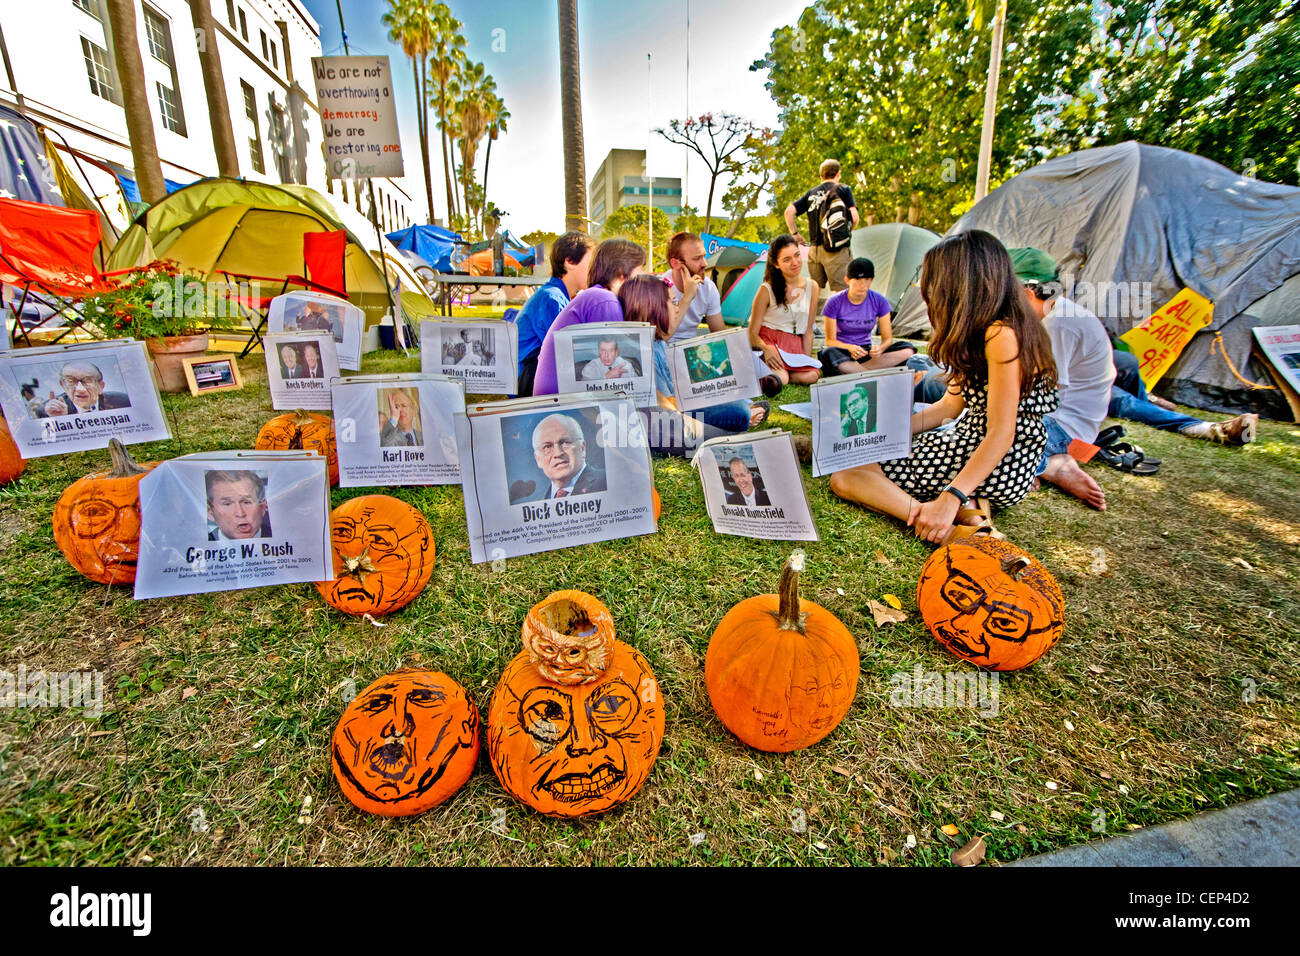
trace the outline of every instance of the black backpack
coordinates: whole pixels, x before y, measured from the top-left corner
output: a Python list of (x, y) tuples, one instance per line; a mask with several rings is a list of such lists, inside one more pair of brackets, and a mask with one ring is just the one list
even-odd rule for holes
[(831, 184), (823, 205), (820, 219), (821, 245), (828, 251), (837, 251), (849, 246), (851, 240), (852, 222), (849, 211), (842, 197), (839, 184)]

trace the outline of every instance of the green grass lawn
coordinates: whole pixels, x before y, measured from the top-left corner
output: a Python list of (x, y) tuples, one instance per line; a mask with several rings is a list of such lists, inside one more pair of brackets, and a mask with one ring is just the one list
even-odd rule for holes
[[(711, 711), (701, 672), (709, 636), (727, 609), (745, 597), (772, 590), (791, 545), (715, 535), (707, 518), (698, 477), (684, 460), (655, 460), (663, 511), (658, 534), (511, 560), (500, 570), (470, 563), (460, 487), (392, 489), (424, 512), (436, 534), (437, 561), (430, 584), (413, 604), (376, 627), (328, 608), (309, 584), (136, 603), (127, 589), (92, 585), (66, 564), (54, 545), (50, 523), (54, 502), (71, 480), (108, 465), (107, 451), (32, 461), (23, 478), (0, 490), (0, 523), (8, 567), (0, 585), (0, 670), (104, 670), (111, 699), (102, 719), (54, 709), (0, 711), (0, 864), (946, 864), (951, 850), (982, 833), (994, 863), (1300, 786), (1300, 597), (1296, 559), (1300, 536), (1300, 426), (1265, 422), (1256, 445), (1234, 450), (1130, 425), (1130, 434), (1164, 462), (1157, 476), (1137, 477), (1091, 465), (1112, 506), (1100, 515), (1049, 488), (999, 517), (999, 528), (1049, 566), (1067, 597), (1067, 628), (1059, 645), (1028, 671), (1001, 676), (998, 712), (890, 706), (890, 677), (898, 672), (966, 670), (930, 639), (915, 610), (915, 579), (929, 550), (894, 523), (834, 499), (824, 479), (804, 478), (823, 540), (809, 546), (803, 594), (834, 612), (857, 638), (863, 664), (856, 699), (843, 725), (811, 750), (782, 756), (753, 752), (729, 735)], [(651, 778), (631, 804), (576, 823), (543, 818), (507, 797), (483, 758), (463, 791), (422, 817), (392, 820), (364, 815), (344, 800), (331, 775), (328, 745), (349, 688), (400, 666), (421, 665), (444, 671), (465, 686), (483, 714), (504, 665), (518, 652), (520, 623), (531, 605), (559, 587), (589, 590), (611, 608), (620, 637), (643, 652), (658, 674), (667, 707), (666, 738)], [(251, 356), (242, 392), (165, 398), (176, 440), (131, 448), (140, 461), (250, 445), (270, 410), (262, 358)], [(909, 620), (877, 629), (866, 605), (888, 592), (901, 598)], [(417, 357), (368, 357), (365, 372), (416, 370)], [(773, 424), (804, 432), (808, 423), (778, 411)], [(790, 387), (778, 401), (804, 400), (808, 390)], [(334, 491), (335, 504), (364, 490)]]

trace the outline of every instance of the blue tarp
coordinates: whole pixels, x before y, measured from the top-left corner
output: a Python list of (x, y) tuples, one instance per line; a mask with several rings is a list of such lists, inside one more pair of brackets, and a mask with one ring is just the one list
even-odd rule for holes
[(6, 107), (0, 106), (0, 196), (65, 207), (65, 202), (59, 190), (39, 136), (30, 122), (20, 114)]
[(462, 242), (461, 235), (434, 225), (415, 225), (405, 229), (387, 234), (387, 238), (399, 249), (413, 252), (440, 273), (448, 273), (452, 271), (451, 255), (456, 243)]
[[(117, 177), (124, 196), (130, 203), (143, 203), (136, 180), (118, 172)], [(166, 191), (169, 194), (183, 188), (186, 184), (164, 179)]]
[(702, 233), (701, 238), (705, 246), (705, 256), (711, 256), (721, 248), (727, 246), (733, 246), (745, 248), (760, 256), (768, 250), (768, 245), (761, 243), (756, 243), (723, 237), (706, 233)]

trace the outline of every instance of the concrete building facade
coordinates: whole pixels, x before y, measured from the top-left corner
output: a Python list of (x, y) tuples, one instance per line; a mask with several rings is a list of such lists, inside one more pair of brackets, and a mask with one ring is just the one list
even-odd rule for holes
[(614, 149), (608, 153), (589, 182), (588, 213), (597, 234), (601, 231), (599, 227), (617, 208), (629, 204), (647, 205), (651, 203), (671, 218), (680, 214), (682, 205), (682, 183), (680, 178), (666, 177), (653, 177), (653, 187), (646, 175), (646, 150)]

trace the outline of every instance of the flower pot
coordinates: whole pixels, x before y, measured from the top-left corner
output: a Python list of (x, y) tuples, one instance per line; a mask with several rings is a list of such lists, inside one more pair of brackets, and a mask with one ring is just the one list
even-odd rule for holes
[(181, 393), (189, 391), (182, 360), (187, 358), (200, 356), (206, 352), (209, 344), (209, 337), (207, 332), (195, 335), (175, 336), (146, 340), (148, 349), (158, 373), (161, 392)]

